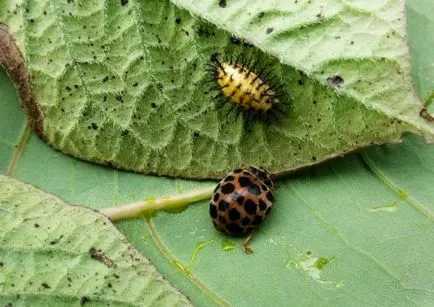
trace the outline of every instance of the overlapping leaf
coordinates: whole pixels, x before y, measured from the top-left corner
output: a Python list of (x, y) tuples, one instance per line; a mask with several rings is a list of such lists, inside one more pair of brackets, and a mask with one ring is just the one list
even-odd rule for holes
[(45, 306), (49, 305), (64, 306), (91, 304), (95, 306), (189, 306), (190, 302), (160, 275), (145, 257), (144, 258), (108, 220), (100, 214), (86, 208), (68, 206), (56, 197), (45, 193), (35, 188), (0, 174), (0, 304), (6, 306), (18, 305), (33, 306)]
[[(319, 162), (371, 144), (398, 141), (403, 131), (410, 130), (432, 138), (434, 126), (419, 116), (421, 106), (411, 85), (403, 6), (399, 0), (381, 4), (343, 3), (334, 1), (318, 4), (307, 1), (283, 2), (276, 6), (270, 2), (228, 1), (226, 6), (215, 1), (174, 1), (181, 9), (167, 1), (69, 1), (1, 0), (0, 5), (0, 21), (4, 22), (26, 60), (36, 105), (32, 106), (43, 120), (41, 136), (50, 144), (61, 151), (79, 158), (135, 171), (187, 177), (220, 177), (229, 169), (242, 164), (259, 164), (278, 174)], [(290, 108), (282, 119), (271, 122), (255, 121), (251, 131), (246, 131), (243, 117), (228, 116), (229, 105), (217, 110), (207, 83), (210, 77), (204, 70), (213, 53), (229, 57), (253, 49), (245, 40), (249, 41), (262, 50), (257, 57), (272, 67), (272, 72), (287, 89)], [(233, 34), (244, 40), (233, 39)]]

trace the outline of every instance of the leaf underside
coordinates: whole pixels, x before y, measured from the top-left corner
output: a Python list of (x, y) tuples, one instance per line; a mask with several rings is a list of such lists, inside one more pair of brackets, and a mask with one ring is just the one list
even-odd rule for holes
[[(247, 7), (247, 1), (238, 1), (221, 8), (216, 1), (173, 1), (188, 10), (180, 9), (167, 1), (36, 1), (0, 0), (0, 21), (4, 22), (25, 59), (33, 95), (26, 107), (39, 112), (28, 112), (31, 122), (43, 123), (39, 135), (54, 148), (78, 158), (138, 172), (197, 178), (219, 178), (230, 169), (245, 164), (261, 165), (277, 175), (317, 163), (369, 145), (398, 141), (405, 130), (425, 135), (428, 140), (434, 135), (434, 125), (419, 117), (422, 107), (414, 92), (410, 78), (403, 5), (399, 0), (383, 6), (361, 7), (339, 4), (310, 7), (307, 3), (280, 4), (277, 8), (263, 1)], [(255, 121), (250, 130), (246, 130), (245, 118), (228, 115), (230, 104), (218, 110), (209, 89), (210, 75), (205, 71), (213, 53), (228, 57), (249, 52), (254, 46), (236, 39), (222, 27), (260, 47), (256, 60), (267, 63), (273, 74), (288, 94), (288, 111), (276, 121)], [(11, 58), (2, 61), (11, 75), (10, 66)], [(204, 19), (192, 16), (190, 10)]]
[(4, 175), (0, 176), (0, 305), (14, 304), (29, 306), (75, 306), (88, 303), (97, 306), (187, 306), (191, 303), (159, 274), (155, 269), (104, 216), (89, 209), (77, 206), (69, 206), (58, 198)]

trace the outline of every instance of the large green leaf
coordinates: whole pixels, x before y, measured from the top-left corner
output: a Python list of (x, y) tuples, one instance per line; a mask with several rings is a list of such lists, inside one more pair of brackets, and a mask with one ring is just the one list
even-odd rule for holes
[[(0, 31), (6, 51), (2, 60), (22, 92), (29, 82), (34, 94), (20, 93), (29, 110), (32, 126), (44, 140), (59, 150), (79, 158), (139, 172), (199, 178), (219, 178), (228, 170), (243, 164), (262, 165), (274, 173), (281, 173), (314, 164), (369, 145), (399, 141), (404, 130), (425, 135), (430, 141), (434, 134), (434, 124), (419, 116), (422, 107), (411, 85), (410, 65), (406, 38), (404, 8), (402, 0), (377, 3), (327, 1), (322, 4), (305, 1), (228, 1), (224, 6), (213, 0), (201, 1), (173, 0), (184, 11), (166, 0), (128, 1), (76, 1), (0, 0), (0, 19), (10, 27)], [(257, 47), (263, 50), (254, 57), (266, 64), (285, 89), (288, 97), (283, 100), (291, 105), (278, 121), (255, 121), (250, 132), (243, 123), (246, 117), (227, 117), (229, 104), (216, 111), (208, 83), (210, 77), (205, 69), (213, 54), (234, 58), (239, 52), (248, 54)], [(24, 57), (28, 68), (16, 64), (22, 61), (18, 51), (12, 51), (15, 43)], [(233, 38), (233, 34), (252, 43), (253, 47)], [(6, 35), (7, 31), (11, 32), (14, 42)]]
[[(407, 137), (404, 144), (374, 147), (359, 154), (336, 160), (291, 177), (278, 181), (276, 208), (250, 244), (255, 254), (245, 256), (239, 248), (231, 249), (231, 242), (238, 244), (240, 240), (225, 237), (216, 233), (208, 216), (206, 201), (175, 214), (161, 213), (147, 221), (139, 219), (115, 224), (148, 259), (197, 305), (229, 304), (240, 306), (263, 305), (365, 305), (430, 306), (434, 300), (433, 227), (434, 206), (433, 202), (434, 166), (433, 162), (434, 148), (426, 145), (418, 137)], [(25, 128), (26, 121), (18, 103), (14, 89), (4, 71), (0, 71), (0, 156), (0, 169), (59, 196), (68, 202), (98, 208), (193, 190), (210, 183), (196, 182), (131, 174), (90, 164), (67, 157), (51, 149)], [(413, 27), (410, 36), (411, 47), (425, 63), (432, 63), (434, 52), (433, 48), (424, 49), (419, 26), (434, 29), (433, 23), (418, 14), (411, 13), (409, 22)], [(419, 70), (426, 67), (417, 66), (413, 74), (419, 78), (424, 98), (432, 89), (432, 80)], [(434, 2), (410, 2), (410, 12), (421, 11), (428, 12), (434, 8)]]
[(0, 174), (0, 304), (7, 306), (19, 305), (26, 306), (65, 306), (91, 304), (97, 306), (140, 306), (144, 305), (161, 306), (191, 306), (188, 300), (168, 283), (155, 269), (111, 224), (106, 217), (89, 209), (76, 206), (68, 206), (56, 197), (42, 192), (36, 188)]

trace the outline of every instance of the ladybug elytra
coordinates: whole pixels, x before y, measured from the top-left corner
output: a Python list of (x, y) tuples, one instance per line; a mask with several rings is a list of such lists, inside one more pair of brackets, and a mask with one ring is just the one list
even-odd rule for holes
[(253, 232), (262, 222), (271, 211), (274, 200), (273, 192), (274, 186), (269, 173), (264, 168), (249, 167), (236, 169), (232, 171), (217, 185), (210, 203), (209, 211), (215, 227), (218, 230), (234, 236), (241, 236), (250, 234), (242, 244), (243, 250), (247, 253), (252, 253), (251, 249), (245, 246), (249, 240)]

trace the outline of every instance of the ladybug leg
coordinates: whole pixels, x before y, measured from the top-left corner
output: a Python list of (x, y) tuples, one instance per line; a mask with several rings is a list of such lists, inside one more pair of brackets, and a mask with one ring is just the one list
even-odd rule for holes
[(247, 246), (247, 245), (251, 239), (255, 231), (254, 230), (242, 241), (241, 246), (242, 250), (247, 254), (252, 254), (253, 252), (253, 250)]

